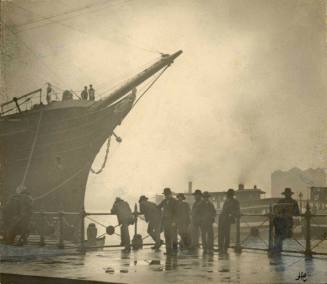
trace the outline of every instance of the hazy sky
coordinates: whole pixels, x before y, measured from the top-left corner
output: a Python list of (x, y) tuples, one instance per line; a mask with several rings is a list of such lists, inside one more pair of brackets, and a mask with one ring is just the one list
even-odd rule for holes
[[(16, 0), (4, 4), (8, 31), (6, 88), (10, 97), (39, 88), (48, 81), (62, 88), (80, 90), (85, 84), (94, 83), (97, 94), (106, 95), (111, 87), (139, 71), (160, 56), (156, 51), (171, 53), (181, 49), (185, 51), (115, 131), (124, 139), (122, 144), (112, 143), (110, 159), (105, 171), (100, 175), (90, 175), (86, 197), (87, 207), (110, 208), (114, 196), (121, 195), (129, 200), (135, 200), (141, 194), (153, 195), (161, 192), (164, 186), (171, 186), (174, 191), (187, 191), (187, 181), (192, 179), (195, 187), (211, 191), (225, 190), (242, 182), (251, 186), (255, 184), (270, 192), (270, 173), (276, 169), (326, 167), (326, 113), (327, 109), (324, 76), (323, 42), (325, 38), (322, 1), (270, 0), (211, 0), (206, 1), (182, 0), (175, 1), (131, 0), (94, 1), (80, 0)], [(94, 167), (101, 165), (104, 152), (100, 152)], [(86, 6), (91, 8), (67, 13)], [(50, 18), (58, 13), (63, 16)]]

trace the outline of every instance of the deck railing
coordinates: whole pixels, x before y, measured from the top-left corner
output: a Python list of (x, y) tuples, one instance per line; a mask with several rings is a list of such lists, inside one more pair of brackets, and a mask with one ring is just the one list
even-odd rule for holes
[[(277, 216), (273, 213), (272, 206), (270, 206), (268, 212), (264, 214), (251, 214), (241, 213), (235, 222), (235, 234), (233, 237), (235, 241), (232, 246), (237, 253), (241, 253), (243, 249), (252, 250), (263, 250), (268, 252), (268, 254), (272, 253), (274, 249), (274, 217)], [(106, 244), (99, 246), (86, 246), (85, 234), (86, 236), (85, 223), (86, 219), (90, 218), (94, 221), (104, 227), (108, 226), (91, 218), (91, 216), (115, 216), (115, 214), (104, 212), (86, 212), (84, 209), (80, 212), (34, 212), (33, 214), (39, 217), (39, 228), (43, 226), (45, 222), (45, 217), (50, 216), (55, 217), (58, 223), (59, 232), (56, 244), (58, 248), (62, 249), (66, 247), (64, 240), (64, 227), (67, 222), (65, 218), (71, 216), (70, 218), (78, 218), (80, 223), (79, 227), (79, 241), (74, 242), (75, 247), (79, 249), (82, 253), (89, 249), (101, 248), (120, 247), (120, 245)], [(294, 238), (292, 239), (299, 244), (303, 248), (299, 250), (284, 249), (283, 252), (298, 253), (305, 255), (306, 257), (310, 257), (314, 255), (327, 255), (327, 252), (313, 250), (326, 240), (327, 234), (327, 225), (326, 230), (317, 240), (316, 244), (312, 245), (313, 218), (327, 218), (327, 214), (313, 214), (308, 202), (307, 204), (305, 212), (300, 214), (297, 218), (302, 218), (302, 222), (298, 222), (297, 226), (302, 226), (301, 234), (304, 238), (304, 244)], [(251, 228), (258, 229), (258, 230), (264, 226), (265, 224), (268, 230), (267, 242), (261, 238), (266, 244), (266, 248), (259, 248), (247, 246), (244, 244), (251, 234)], [(137, 209), (137, 205), (135, 204), (133, 215), (134, 215), (134, 235), (138, 234), (139, 228), (139, 219), (143, 219)], [(46, 240), (44, 230), (39, 230), (39, 245), (42, 246), (46, 245)], [(249, 218), (258, 217), (265, 219), (258, 225), (251, 226)], [(249, 231), (243, 240), (241, 238), (241, 230), (244, 226), (248, 227)], [(147, 243), (143, 245), (155, 245), (152, 243)], [(319, 225), (314, 224), (314, 226), (319, 228)], [(218, 247), (216, 243), (214, 247)]]

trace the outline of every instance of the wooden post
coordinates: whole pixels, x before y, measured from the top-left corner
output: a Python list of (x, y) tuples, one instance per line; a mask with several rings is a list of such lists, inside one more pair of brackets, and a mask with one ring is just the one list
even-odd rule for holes
[(45, 217), (43, 212), (41, 210), (40, 215), (40, 246), (44, 246), (45, 244), (44, 230), (45, 224), (44, 219)]
[(85, 253), (85, 215), (86, 215), (84, 207), (83, 207), (80, 214), (80, 249), (81, 253)]
[(240, 241), (240, 221), (241, 215), (240, 215), (236, 217), (236, 237), (235, 252), (237, 253), (241, 253), (242, 251), (242, 249)]
[(309, 202), (307, 202), (305, 216), (304, 214), (306, 227), (305, 234), (305, 236), (306, 244), (304, 253), (306, 257), (310, 258), (312, 257), (311, 242), (311, 218), (312, 216), (310, 208)]
[(273, 250), (273, 214), (272, 205), (270, 202), (269, 206), (269, 210), (268, 214), (269, 220), (269, 224), (268, 241), (268, 254), (271, 254)]
[(59, 223), (59, 235), (58, 248), (62, 249), (64, 248), (63, 233), (63, 213), (61, 212), (58, 213)]

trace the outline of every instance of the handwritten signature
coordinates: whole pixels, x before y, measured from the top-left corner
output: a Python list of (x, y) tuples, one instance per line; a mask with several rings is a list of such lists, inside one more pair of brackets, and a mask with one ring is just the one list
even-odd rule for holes
[(299, 272), (298, 276), (296, 276), (298, 277), (294, 279), (297, 280), (302, 280), (304, 283), (307, 279), (307, 275), (308, 276), (306, 272)]

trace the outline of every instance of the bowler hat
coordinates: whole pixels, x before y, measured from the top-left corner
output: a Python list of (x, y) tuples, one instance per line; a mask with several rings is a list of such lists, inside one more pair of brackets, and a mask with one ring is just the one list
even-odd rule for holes
[(140, 202), (148, 200), (148, 198), (146, 196), (142, 195), (141, 197), (140, 195), (139, 202)]
[(209, 198), (210, 196), (210, 195), (208, 191), (204, 191), (202, 195), (203, 195), (203, 197)]
[(184, 194), (183, 193), (179, 193), (178, 195), (177, 193), (177, 198), (182, 198), (180, 199), (185, 200), (186, 199)]
[(288, 187), (283, 190), (285, 191), (280, 194), (287, 195), (292, 195), (295, 193), (293, 192), (292, 192), (291, 188), (288, 188)]
[(234, 189), (228, 189), (226, 193), (228, 195), (234, 195), (235, 193)]
[(202, 195), (202, 194), (201, 190), (197, 189), (196, 189), (193, 194), (194, 195)]
[(167, 188), (164, 188), (163, 194), (166, 195), (167, 194), (171, 194), (172, 193), (170, 188), (166, 187)]

